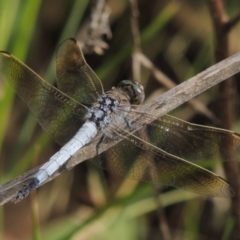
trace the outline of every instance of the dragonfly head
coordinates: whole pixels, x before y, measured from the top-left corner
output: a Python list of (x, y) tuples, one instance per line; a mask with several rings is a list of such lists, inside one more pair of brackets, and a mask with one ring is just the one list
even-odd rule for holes
[(136, 105), (141, 104), (144, 100), (145, 96), (143, 84), (142, 86), (140, 83), (131, 81), (132, 80), (123, 80), (118, 84), (117, 88), (122, 90), (123, 91), (128, 95), (130, 99), (130, 103)]

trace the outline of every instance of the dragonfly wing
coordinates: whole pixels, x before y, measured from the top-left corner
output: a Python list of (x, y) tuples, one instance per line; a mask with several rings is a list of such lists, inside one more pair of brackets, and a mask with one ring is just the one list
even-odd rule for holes
[(196, 193), (208, 196), (229, 197), (233, 196), (234, 193), (230, 185), (220, 177), (209, 171), (185, 160), (168, 153), (141, 139), (142, 135), (141, 131), (137, 131), (133, 134), (129, 134), (116, 126), (111, 126), (111, 131), (114, 131), (116, 135), (124, 139), (102, 154), (98, 157), (93, 159), (93, 162), (100, 167), (130, 178), (143, 181), (172, 186)]
[[(232, 131), (211, 127), (194, 124), (166, 115), (159, 118), (137, 111), (129, 111), (126, 117), (125, 116), (126, 121), (130, 122), (132, 127), (131, 132), (133, 132), (137, 129), (142, 132), (142, 136), (146, 136), (149, 143), (171, 154), (192, 162), (222, 161), (230, 160), (234, 157), (240, 156), (240, 135)], [(119, 107), (118, 112), (119, 117), (124, 115), (124, 111)]]
[(0, 52), (0, 76), (8, 82), (14, 88), (17, 93), (28, 106), (34, 116), (43, 128), (55, 141), (61, 145), (64, 145), (72, 137), (85, 121), (85, 117), (87, 113), (87, 108), (73, 99), (69, 97), (48, 83), (24, 64), (13, 56), (5, 52)]
[(203, 126), (189, 123), (176, 118), (165, 115), (142, 128), (141, 131), (147, 135), (149, 141), (154, 145), (171, 154), (187, 160), (192, 162), (201, 161), (213, 161), (230, 160), (234, 157), (239, 156), (240, 150), (240, 135), (231, 131), (227, 131), (227, 130)]
[(71, 38), (66, 40), (60, 45), (58, 50), (56, 59), (57, 77), (57, 82), (59, 89), (78, 101), (82, 103), (88, 104), (96, 101), (99, 96), (103, 94), (103, 90), (102, 83), (94, 72), (86, 62), (83, 55), (81, 50), (76, 40)]

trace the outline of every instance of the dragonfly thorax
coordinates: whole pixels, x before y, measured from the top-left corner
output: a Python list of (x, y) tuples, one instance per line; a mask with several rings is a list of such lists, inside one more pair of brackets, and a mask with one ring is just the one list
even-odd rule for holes
[(120, 101), (110, 96), (106, 93), (107, 94), (103, 94), (98, 100), (89, 110), (90, 115), (88, 119), (89, 121), (93, 121), (97, 126), (98, 127), (104, 127), (111, 121), (111, 117), (112, 113), (116, 111), (117, 107), (120, 105)]
[(93, 121), (97, 126), (103, 129), (112, 121), (112, 113), (117, 113), (119, 106), (122, 109), (126, 109), (120, 114), (124, 117), (123, 115), (126, 115), (127, 111), (129, 111), (131, 107), (130, 104), (140, 104), (143, 102), (145, 95), (143, 86), (139, 83), (128, 80), (122, 80), (117, 87), (118, 88), (113, 88), (101, 96), (96, 103), (95, 102), (89, 110), (90, 114), (88, 118), (89, 121)]

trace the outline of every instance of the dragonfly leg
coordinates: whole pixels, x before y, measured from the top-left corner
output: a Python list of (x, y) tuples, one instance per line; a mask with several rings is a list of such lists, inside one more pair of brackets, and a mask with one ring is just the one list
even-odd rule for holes
[(129, 129), (132, 129), (132, 125), (130, 121), (128, 121), (125, 117), (124, 119), (126, 124)]
[(32, 191), (37, 188), (38, 184), (39, 186), (37, 178), (33, 178), (28, 184), (24, 185), (22, 189), (19, 191), (18, 192), (16, 196), (13, 201), (16, 202), (21, 201), (21, 200), (29, 195), (31, 191)]
[(100, 145), (106, 137), (104, 134), (103, 134), (99, 140), (99, 141), (96, 146), (96, 154), (97, 152), (96, 156), (100, 155), (98, 153), (98, 152)]

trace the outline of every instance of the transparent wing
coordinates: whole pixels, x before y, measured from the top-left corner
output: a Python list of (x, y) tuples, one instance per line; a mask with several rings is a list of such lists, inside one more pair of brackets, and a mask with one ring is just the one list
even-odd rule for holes
[(146, 132), (150, 142), (154, 145), (171, 154), (187, 160), (192, 162), (199, 161), (211, 161), (222, 160), (224, 161), (229, 160), (240, 155), (240, 135), (231, 131), (215, 128), (198, 125), (183, 121), (182, 120), (165, 115), (142, 128), (141, 131)]
[(112, 123), (107, 126), (104, 130), (106, 137), (101, 143), (106, 145), (108, 141), (115, 141), (116, 143), (113, 147), (100, 155), (92, 161), (100, 167), (133, 179), (173, 186), (208, 196), (215, 196), (228, 197), (234, 195), (231, 187), (222, 178), (203, 168), (193, 163), (196, 161), (219, 160), (227, 160), (235, 154), (240, 151), (240, 136), (234, 132), (192, 124), (166, 115), (157, 119), (147, 114), (135, 110), (126, 112), (124, 107), (120, 107), (116, 113), (116, 116), (112, 116)]
[(94, 72), (86, 62), (83, 55), (81, 50), (76, 40), (71, 38), (63, 42), (59, 47), (57, 54), (56, 60), (57, 76), (57, 80), (58, 88), (65, 93), (80, 102), (85, 104), (89, 104), (96, 101), (99, 96), (103, 94), (103, 90), (102, 83)]
[(209, 196), (230, 197), (234, 195), (234, 193), (230, 185), (220, 177), (209, 171), (185, 160), (177, 157), (164, 151), (141, 139), (142, 133), (138, 131), (133, 134), (130, 134), (117, 126), (111, 124), (109, 131), (124, 139), (102, 154), (98, 157), (94, 158), (92, 161), (100, 167), (130, 178), (143, 181), (172, 186), (196, 193)]
[(5, 52), (0, 52), (0, 77), (6, 80), (14, 89), (17, 93), (28, 106), (34, 116), (42, 127), (55, 141), (61, 145), (64, 145), (72, 137), (85, 121), (85, 117), (87, 113), (87, 108), (73, 99), (69, 97), (45, 81), (38, 75), (25, 65), (13, 56)]
[[(130, 123), (131, 127), (127, 130), (133, 132), (137, 128), (142, 134), (142, 136), (146, 135), (149, 142), (155, 146), (171, 154), (192, 162), (201, 161), (227, 161), (240, 156), (240, 135), (232, 131), (211, 127), (194, 124), (190, 123), (168, 115), (165, 115), (159, 118), (137, 111), (130, 111), (126, 114), (123, 108), (119, 108), (117, 114), (119, 117), (124, 116), (125, 121)], [(124, 128), (127, 129), (127, 125)]]

